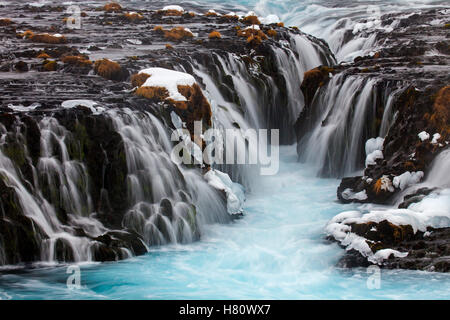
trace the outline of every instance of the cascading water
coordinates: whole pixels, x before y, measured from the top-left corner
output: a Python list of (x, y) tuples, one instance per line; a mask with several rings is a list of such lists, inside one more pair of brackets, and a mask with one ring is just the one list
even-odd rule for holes
[[(324, 88), (319, 89), (309, 107), (302, 116), (305, 125), (302, 131), (302, 135), (297, 147), (300, 161), (313, 163), (317, 166), (318, 174), (322, 176), (329, 176), (338, 177), (351, 174), (364, 168), (365, 150), (365, 144), (368, 139), (385, 136), (394, 118), (392, 107), (394, 97), (400, 90), (393, 83), (392, 87), (383, 88), (382, 95), (378, 95), (377, 80), (340, 74), (333, 77)], [(381, 121), (381, 127), (376, 126), (377, 110), (380, 106), (384, 110)]]
[(128, 172), (127, 179), (130, 207), (124, 218), (123, 226), (135, 231), (144, 238), (148, 246), (172, 243), (182, 243), (191, 242), (199, 237), (199, 227), (207, 223), (228, 222), (229, 216), (223, 205), (223, 199), (207, 183), (199, 173), (179, 167), (170, 159), (171, 143), (167, 132), (159, 120), (148, 112), (134, 112), (130, 110), (113, 110), (108, 113), (122, 137), (125, 144), (127, 159)]
[[(289, 144), (293, 142), (295, 138), (294, 124), (304, 106), (304, 97), (297, 85), (302, 81), (304, 72), (320, 65), (333, 65), (336, 61), (326, 46), (319, 40), (310, 38), (306, 35), (296, 35), (284, 40), (280, 40), (281, 46), (272, 48), (273, 64), (268, 73), (276, 73), (275, 76), (269, 76), (264, 72), (247, 65), (243, 58), (234, 54), (213, 52), (210, 56), (192, 59), (190, 67), (194, 73), (205, 87), (205, 93), (212, 104), (214, 127), (220, 129), (225, 137), (225, 129), (241, 129), (241, 134), (248, 129), (280, 129), (280, 143)], [(241, 183), (249, 190), (257, 183), (258, 167), (250, 165), (224, 165), (215, 166), (220, 170), (229, 174), (233, 181)], [(256, 146), (246, 144), (246, 154), (257, 153)], [(246, 139), (242, 134), (238, 138), (245, 143)], [(269, 57), (258, 57), (262, 59), (269, 59)], [(210, 59), (213, 63), (204, 63)]]
[[(82, 143), (75, 139), (72, 133), (59, 123), (57, 119), (51, 116), (46, 116), (37, 124), (40, 135), (40, 154), (35, 167), (29, 155), (26, 142), (21, 146), (24, 157), (23, 162), (31, 168), (31, 178), (26, 178), (20, 168), (3, 153), (11, 149), (8, 143), (11, 134), (15, 135), (12, 140), (25, 141), (21, 131), (23, 124), (18, 123), (16, 132), (9, 132), (2, 126), (0, 161), (2, 179), (8, 188), (12, 188), (17, 197), (23, 214), (29, 218), (34, 227), (34, 240), (40, 252), (38, 256), (19, 257), (13, 261), (7, 261), (2, 245), (1, 261), (3, 264), (30, 260), (51, 262), (60, 261), (91, 261), (95, 252), (102, 246), (94, 239), (112, 230), (103, 225), (94, 209), (88, 173), (85, 164), (75, 159), (69, 154), (80, 152), (76, 145)], [(147, 246), (158, 245), (169, 243), (186, 243), (198, 239), (202, 227), (206, 224), (229, 222), (230, 218), (226, 210), (225, 198), (207, 183), (199, 172), (180, 168), (170, 160), (171, 144), (167, 130), (157, 118), (148, 112), (135, 112), (124, 110), (111, 110), (101, 116), (109, 117), (124, 143), (128, 173), (126, 179), (128, 194), (127, 198), (129, 209), (122, 220), (122, 227), (137, 233)], [(133, 255), (129, 248), (120, 247), (120, 253), (124, 258)], [(107, 198), (107, 191), (102, 189), (102, 196)], [(83, 234), (79, 236), (79, 230), (83, 230)]]

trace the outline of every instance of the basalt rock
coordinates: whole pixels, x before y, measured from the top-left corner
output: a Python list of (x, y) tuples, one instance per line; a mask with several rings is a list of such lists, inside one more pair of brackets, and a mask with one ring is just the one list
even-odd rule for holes
[[(430, 164), (440, 153), (448, 148), (449, 138), (449, 115), (450, 109), (449, 88), (450, 78), (448, 72), (449, 58), (447, 54), (447, 33), (442, 26), (432, 25), (429, 21), (448, 21), (448, 12), (435, 10), (424, 10), (420, 15), (416, 14), (403, 18), (391, 14), (382, 17), (382, 25), (388, 25), (395, 19), (399, 19), (400, 23), (393, 33), (385, 33), (370, 29), (366, 34), (376, 33), (377, 52), (369, 56), (359, 57), (348, 63), (335, 68), (336, 72), (344, 77), (354, 77), (377, 80), (377, 84), (394, 85), (395, 89), (390, 106), (393, 116), (389, 127), (383, 135), (384, 140), (381, 159), (376, 159), (374, 164), (364, 165), (365, 154), (360, 155), (363, 176), (343, 177), (337, 191), (338, 201), (345, 203), (354, 202), (365, 203), (392, 204), (402, 190), (399, 185), (393, 185), (394, 178), (406, 172), (424, 172), (425, 179), (430, 169)], [(383, 267), (449, 272), (448, 228), (436, 229), (428, 228), (427, 232), (413, 232), (412, 225), (398, 226), (385, 221), (379, 223), (351, 224), (351, 232), (365, 238), (373, 253), (386, 248), (408, 253), (406, 257), (402, 258), (391, 256), (382, 263)], [(403, 195), (403, 201), (397, 206), (401, 209), (405, 209), (421, 200), (435, 189), (431, 188), (422, 188)], [(368, 266), (368, 260), (355, 250), (347, 251), (338, 265), (349, 267)], [(320, 86), (322, 77), (317, 69), (310, 72), (316, 75), (317, 81), (310, 80), (305, 76), (305, 82), (302, 88), (317, 95), (334, 88)], [(374, 130), (365, 138), (376, 138), (380, 133), (381, 120), (389, 104), (385, 103), (375, 108)], [(300, 130), (307, 128), (306, 116), (312, 114), (310, 98), (299, 120), (298, 133), (300, 138), (306, 134)], [(429, 139), (421, 139), (418, 134), (424, 131), (430, 135)], [(348, 198), (348, 194), (363, 194), (364, 196)], [(384, 98), (377, 93), (377, 103)], [(435, 55), (427, 55), (429, 51), (439, 52)], [(350, 41), (353, 35), (347, 35)]]

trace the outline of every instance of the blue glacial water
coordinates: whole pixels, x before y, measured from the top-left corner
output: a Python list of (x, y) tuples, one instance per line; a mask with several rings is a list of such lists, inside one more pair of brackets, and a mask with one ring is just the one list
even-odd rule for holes
[(245, 217), (229, 225), (212, 225), (202, 236), (202, 240), (194, 244), (158, 248), (143, 256), (119, 262), (81, 265), (81, 289), (68, 289), (66, 283), (68, 275), (66, 266), (37, 268), (33, 270), (18, 270), (0, 275), (0, 299), (15, 299), (450, 299), (450, 275), (446, 274), (399, 270), (393, 271), (381, 270), (380, 289), (369, 289), (367, 282), (371, 274), (365, 269), (345, 270), (336, 268), (335, 264), (344, 253), (339, 247), (324, 240), (324, 227), (328, 220), (338, 213), (353, 207), (335, 203), (335, 191), (339, 180), (316, 178), (312, 168), (298, 163), (294, 147), (283, 147), (279, 175), (262, 178), (253, 194), (248, 195)]

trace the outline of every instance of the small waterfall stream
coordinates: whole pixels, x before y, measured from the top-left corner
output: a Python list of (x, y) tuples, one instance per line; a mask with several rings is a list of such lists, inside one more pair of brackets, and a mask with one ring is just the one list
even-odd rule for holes
[[(339, 177), (352, 174), (364, 168), (365, 150), (365, 143), (369, 138), (383, 137), (387, 134), (390, 126), (394, 120), (394, 113), (392, 109), (394, 98), (401, 90), (394, 84), (385, 88), (378, 88), (378, 84), (376, 79), (338, 74), (331, 79), (327, 85), (319, 89), (314, 98), (311, 105), (302, 117), (307, 120), (302, 136), (297, 147), (300, 160), (304, 162), (315, 163), (319, 176), (328, 176)], [(383, 110), (381, 120), (377, 120), (377, 108)]]

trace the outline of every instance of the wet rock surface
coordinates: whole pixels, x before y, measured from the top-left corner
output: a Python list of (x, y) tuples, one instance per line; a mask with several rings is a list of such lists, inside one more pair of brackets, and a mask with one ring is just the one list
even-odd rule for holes
[[(330, 79), (338, 74), (345, 79), (353, 77), (367, 81), (375, 79), (375, 107), (370, 120), (373, 124), (367, 127), (360, 138), (362, 144), (369, 138), (376, 138), (382, 126), (382, 119), (386, 111), (386, 91), (395, 92), (391, 105), (392, 121), (384, 139), (381, 157), (365, 167), (363, 175), (355, 177), (344, 177), (337, 191), (337, 198), (344, 203), (356, 202), (363, 203), (391, 204), (402, 191), (402, 187), (393, 185), (394, 178), (406, 172), (423, 172), (426, 179), (431, 163), (441, 152), (448, 149), (450, 124), (449, 67), (450, 58), (448, 54), (449, 31), (446, 25), (450, 19), (448, 10), (424, 10), (418, 13), (400, 14), (392, 13), (381, 17), (381, 27), (389, 26), (394, 20), (399, 22), (393, 30), (385, 31), (375, 28), (363, 31), (367, 37), (375, 36), (374, 52), (369, 56), (355, 58), (353, 62), (342, 63), (327, 70), (332, 72), (323, 73), (320, 68), (308, 72), (301, 87), (308, 103), (297, 121), (297, 133), (299, 142), (311, 128), (307, 126), (316, 116), (315, 111), (321, 96), (328, 90), (339, 89), (329, 87)], [(449, 272), (448, 243), (448, 229), (433, 229), (430, 236), (425, 236), (420, 232), (393, 240), (391, 230), (374, 225), (352, 225), (350, 231), (373, 241), (370, 246), (374, 253), (381, 248), (391, 248), (409, 254), (404, 258), (391, 257), (382, 264), (388, 268), (400, 268)], [(357, 250), (349, 250), (339, 265), (349, 267), (366, 266), (370, 263)], [(406, 208), (410, 205), (418, 202), (433, 191), (433, 188), (425, 188), (406, 194), (399, 208)], [(327, 175), (338, 170), (331, 162), (321, 173)], [(360, 169), (364, 168), (365, 153), (360, 153), (359, 157)], [(429, 138), (422, 140), (418, 135), (422, 132), (429, 133)], [(350, 41), (354, 35), (348, 32), (346, 40)], [(364, 195), (359, 197), (354, 194)]]

